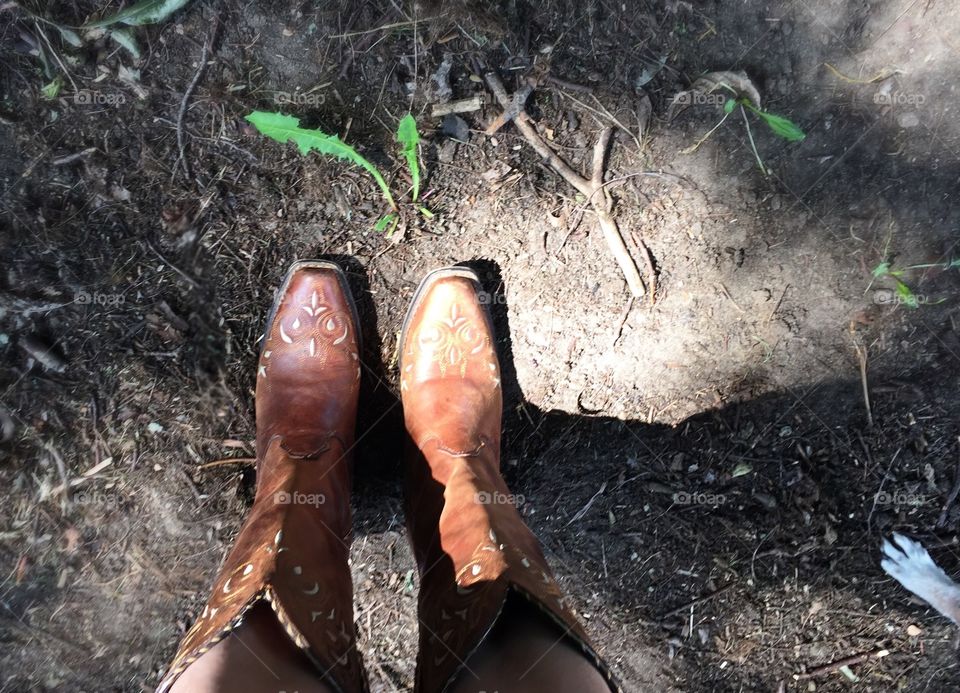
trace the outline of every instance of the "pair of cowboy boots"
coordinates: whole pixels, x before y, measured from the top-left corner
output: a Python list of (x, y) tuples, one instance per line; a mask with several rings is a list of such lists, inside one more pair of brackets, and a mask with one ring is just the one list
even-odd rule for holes
[[(343, 273), (332, 262), (298, 261), (288, 272), (269, 316), (258, 364), (256, 398), (258, 480), (253, 507), (213, 587), (209, 602), (184, 639), (157, 691), (166, 692), (186, 668), (241, 623), (246, 613), (261, 600), (268, 602), (287, 635), (312, 661), (325, 682), (341, 692), (366, 691), (367, 683), (357, 648), (349, 565), (351, 460), (361, 372), (358, 317)], [(533, 604), (591, 659), (616, 688), (552, 576), (537, 542), (520, 517), (499, 470), (502, 401), (499, 368), (490, 320), (481, 301), (477, 276), (469, 269), (454, 267), (433, 272), (420, 284), (405, 320), (401, 337), (401, 396), (408, 435), (407, 522), (420, 573), (420, 647), (415, 689), (427, 693), (445, 690), (491, 630), (511, 592)]]

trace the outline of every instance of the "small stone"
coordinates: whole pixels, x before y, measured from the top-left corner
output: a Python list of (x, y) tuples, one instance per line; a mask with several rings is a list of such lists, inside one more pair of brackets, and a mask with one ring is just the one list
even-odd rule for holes
[(898, 115), (897, 118), (897, 122), (899, 126), (906, 129), (917, 127), (920, 123), (919, 116), (914, 112), (906, 112)]
[(457, 142), (453, 140), (447, 139), (439, 146), (437, 154), (438, 160), (443, 163), (450, 163), (454, 161), (457, 146)]
[(465, 142), (469, 142), (469, 126), (464, 119), (459, 116), (452, 114), (448, 114), (443, 119), (441, 126), (441, 130), (444, 135), (458, 141)]
[(910, 624), (906, 629), (907, 634), (911, 637), (915, 637), (919, 636), (922, 632), (921, 628), (914, 624)]
[(758, 492), (753, 495), (754, 499), (762, 505), (766, 510), (775, 510), (777, 507), (777, 502), (775, 498), (768, 494)]

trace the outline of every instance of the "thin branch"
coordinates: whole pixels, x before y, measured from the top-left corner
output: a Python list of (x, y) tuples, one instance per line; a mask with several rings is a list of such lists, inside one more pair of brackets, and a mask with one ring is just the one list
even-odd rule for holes
[(557, 87), (571, 91), (588, 94), (593, 94), (593, 88), (589, 86), (573, 83), (554, 76), (549, 74), (544, 77), (544, 81)]
[(179, 157), (173, 168), (175, 176), (178, 165), (182, 165), (184, 173), (188, 180), (192, 177), (185, 154), (185, 146), (183, 125), (189, 101), (206, 69), (208, 57), (220, 21), (215, 17), (214, 24), (209, 35), (208, 40), (204, 43), (197, 71), (185, 91), (181, 101), (176, 122), (176, 131)]
[[(525, 111), (521, 110), (513, 120), (515, 124), (532, 148), (559, 174), (571, 185), (586, 196), (592, 195), (593, 189), (588, 181), (575, 171), (549, 147), (536, 130)], [(485, 77), (495, 97), (505, 111), (509, 110), (513, 107), (512, 99), (507, 93), (498, 75), (490, 71)]]
[(815, 667), (804, 673), (793, 674), (794, 681), (802, 681), (811, 679), (826, 674), (831, 674), (844, 667), (848, 667), (868, 661), (871, 659), (877, 659), (885, 657), (889, 655), (890, 651), (886, 649), (876, 649), (876, 650), (865, 652), (836, 660), (827, 664)]
[(660, 616), (659, 621), (662, 622), (669, 618), (678, 614), (683, 613), (694, 607), (698, 606), (725, 593), (735, 586), (736, 582), (729, 582), (700, 597), (696, 598), (681, 606), (671, 610)]
[(527, 142), (555, 172), (583, 195), (593, 208), (605, 240), (618, 265), (633, 296), (640, 297), (645, 295), (646, 289), (636, 264), (631, 256), (618, 227), (611, 214), (612, 202), (603, 185), (603, 164), (612, 134), (612, 128), (603, 128), (594, 149), (592, 176), (589, 180), (577, 172), (549, 146), (539, 133), (523, 107), (526, 97), (521, 90), (522, 100), (509, 97), (498, 75), (492, 71), (486, 71), (484, 77), (490, 89), (503, 109), (512, 116), (512, 120)]
[(198, 281), (189, 274), (168, 260), (147, 237), (143, 239), (148, 248), (165, 264), (185, 280), (192, 287), (196, 289), (202, 288)]
[[(606, 157), (606, 154), (613, 131), (612, 127), (606, 127), (602, 131), (594, 147), (593, 154), (593, 171), (591, 179), (591, 184), (595, 189), (603, 187), (604, 166)], [(608, 196), (607, 190), (603, 190), (604, 197)]]

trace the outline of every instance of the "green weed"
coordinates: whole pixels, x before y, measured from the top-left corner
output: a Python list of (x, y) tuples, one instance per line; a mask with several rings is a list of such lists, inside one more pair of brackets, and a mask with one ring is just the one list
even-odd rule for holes
[(767, 170), (756, 148), (748, 120), (746, 116), (746, 110), (756, 114), (769, 128), (776, 135), (790, 142), (796, 142), (803, 141), (807, 135), (795, 124), (787, 118), (759, 109), (748, 99), (744, 97), (728, 98), (723, 104), (724, 116), (705, 136), (692, 146), (684, 150), (683, 153), (691, 153), (697, 149), (721, 126), (737, 106), (740, 105), (750, 145), (761, 171), (766, 175)]
[[(907, 282), (902, 278), (908, 273), (915, 270), (932, 269), (948, 270), (953, 269), (960, 269), (960, 258), (944, 262), (911, 265), (900, 269), (893, 269), (893, 261), (884, 261), (878, 264), (872, 271), (873, 280), (887, 278), (893, 282), (898, 301), (912, 308), (918, 308), (921, 304), (921, 300)], [(935, 302), (940, 303), (943, 299)]]
[(417, 152), (417, 147), (420, 139), (415, 120), (412, 114), (408, 113), (400, 121), (396, 135), (396, 139), (403, 147), (403, 153), (411, 175), (412, 185), (412, 201), (416, 202), (419, 196), (420, 178), (420, 171)]
[[(294, 142), (301, 154), (306, 155), (312, 150), (347, 161), (367, 171), (376, 183), (391, 210), (375, 224), (374, 229), (380, 232), (386, 231), (390, 237), (402, 219), (402, 212), (382, 174), (376, 166), (336, 135), (300, 127), (299, 118), (279, 113), (255, 111), (245, 117), (261, 134), (282, 143)], [(410, 174), (412, 184), (411, 201), (416, 204), (420, 194), (421, 173), (417, 150), (420, 139), (414, 117), (409, 113), (400, 120), (396, 134), (396, 141), (402, 145), (402, 153)], [(417, 211), (427, 218), (433, 218), (434, 214), (424, 206), (417, 204)]]
[(787, 118), (763, 110), (754, 105), (749, 98), (741, 97), (735, 98), (728, 98), (724, 103), (723, 109), (725, 114), (724, 119), (733, 111), (736, 106), (740, 106), (751, 149), (762, 173), (768, 176), (768, 171), (765, 166), (756, 147), (746, 112), (749, 111), (760, 117), (774, 134), (790, 142), (804, 141), (806, 135), (799, 127)]
[(755, 114), (763, 120), (774, 134), (791, 142), (803, 141), (806, 135), (799, 127), (787, 118), (762, 110), (753, 105), (748, 98), (743, 97), (734, 99), (728, 99), (724, 104), (724, 113), (729, 114), (738, 104)]

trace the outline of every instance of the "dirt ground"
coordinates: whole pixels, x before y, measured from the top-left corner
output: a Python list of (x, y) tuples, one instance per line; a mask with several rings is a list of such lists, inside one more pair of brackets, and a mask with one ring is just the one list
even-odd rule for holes
[[(164, 23), (135, 29), (140, 61), (104, 37), (77, 49), (9, 2), (0, 6), (0, 392), (0, 691), (151, 691), (191, 622), (252, 498), (256, 340), (279, 279), (294, 259), (323, 256), (344, 262), (364, 321), (366, 367), (356, 464), (353, 570), (360, 644), (374, 691), (410, 690), (415, 656), (417, 575), (403, 527), (396, 335), (413, 288), (431, 267), (471, 262), (491, 292), (505, 374), (504, 471), (551, 563), (602, 651), (630, 691), (942, 691), (960, 687), (955, 630), (879, 570), (879, 539), (893, 529), (920, 538), (951, 575), (960, 572), (960, 509), (946, 502), (960, 470), (958, 272), (929, 268), (905, 273), (920, 307), (897, 302), (890, 278), (873, 278), (874, 267), (945, 263), (960, 256), (960, 208), (954, 202), (960, 169), (956, 82), (960, 7), (944, 0), (682, 1), (330, 2), (227, 2), (192, 3)], [(500, 112), (478, 72), (480, 62), (499, 71), (509, 91), (533, 74), (541, 78), (526, 107), (559, 154), (584, 171), (601, 127), (617, 127), (605, 175), (630, 249), (652, 287), (639, 243), (650, 249), (657, 292), (633, 300), (583, 198), (541, 162), (510, 123), (490, 137), (482, 132)], [(423, 133), (424, 200), (437, 217), (415, 220), (391, 240), (372, 228), (384, 210), (375, 185), (356, 168), (264, 139), (242, 120), (253, 109), (288, 112), (357, 146), (403, 188), (403, 168), (392, 133), (409, 108)], [(716, 104), (697, 104), (670, 118), (673, 96), (710, 70), (744, 70), (759, 90), (764, 108), (794, 120), (808, 136), (792, 144), (736, 111), (693, 151), (724, 114)], [(446, 59), (451, 99), (482, 95), (484, 108), (463, 114), (469, 140), (452, 141), (430, 109), (446, 95), (433, 77)], [(114, 0), (22, 1), (22, 7), (71, 27), (120, 8)], [(50, 97), (35, 44), (43, 46), (64, 86)], [(830, 664), (858, 654), (850, 679)]]

